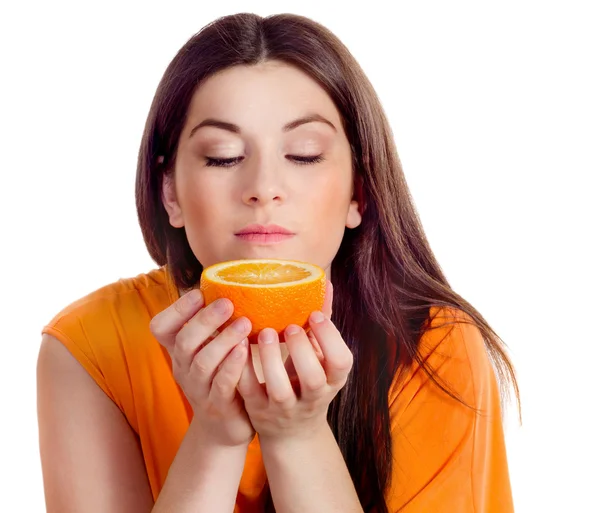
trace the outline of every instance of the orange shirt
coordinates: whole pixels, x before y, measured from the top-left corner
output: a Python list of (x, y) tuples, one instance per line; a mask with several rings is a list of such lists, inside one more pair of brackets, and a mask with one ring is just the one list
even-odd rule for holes
[[(391, 485), (387, 497), (389, 512), (416, 513), (508, 513), (513, 511), (498, 391), (493, 368), (488, 358), (480, 332), (473, 325), (456, 324), (428, 331), (420, 341), (420, 352), (446, 384), (469, 404), (482, 411), (476, 414), (440, 390), (416, 364), (392, 385), (389, 395), (393, 458)], [(167, 269), (163, 267), (130, 279), (124, 279), (104, 287), (73, 303), (57, 315), (43, 330), (61, 341), (123, 413), (139, 437), (153, 496), (156, 500), (191, 419), (192, 410), (172, 375), (169, 356), (150, 333), (150, 319), (178, 299), (178, 291)], [(238, 494), (235, 513), (258, 513), (263, 508), (260, 496), (266, 477), (258, 441), (257, 437), (250, 445)], [(434, 327), (448, 321), (447, 315), (466, 317), (460, 311), (437, 308), (431, 311)]]

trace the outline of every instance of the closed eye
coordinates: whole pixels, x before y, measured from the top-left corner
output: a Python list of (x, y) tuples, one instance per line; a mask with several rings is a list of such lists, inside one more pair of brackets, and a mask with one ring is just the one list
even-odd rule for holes
[(290, 156), (287, 156), (289, 159), (294, 161), (299, 164), (303, 165), (308, 164), (315, 164), (323, 161), (324, 159), (325, 158), (321, 155), (311, 156)]
[[(216, 158), (210, 157), (206, 157), (206, 165), (212, 167), (232, 167), (242, 161), (245, 158), (241, 156), (239, 157), (235, 157), (223, 159)], [(300, 165), (315, 164), (323, 161), (324, 159), (323, 155), (309, 156), (299, 156), (289, 155), (285, 157)]]
[(243, 160), (243, 157), (236, 157), (223, 159), (208, 157), (206, 157), (206, 166), (223, 167), (231, 167)]

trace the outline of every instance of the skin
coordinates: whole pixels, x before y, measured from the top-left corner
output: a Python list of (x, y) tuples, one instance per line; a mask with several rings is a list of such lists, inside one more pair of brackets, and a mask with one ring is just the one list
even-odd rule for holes
[[(156, 503), (153, 505), (139, 444), (117, 406), (108, 399), (59, 341), (45, 334), (38, 360), (38, 414), (47, 511), (181, 512), (203, 511), (232, 512), (248, 446), (258, 432), (265, 466), (277, 513), (314, 511), (352, 513), (362, 510), (347, 469), (326, 419), (328, 405), (345, 383), (352, 364), (352, 355), (330, 318), (333, 290), (329, 282), (324, 310), (311, 315), (312, 338), (296, 326), (289, 326), (285, 333), (290, 365), (284, 365), (275, 331), (267, 328), (258, 335), (259, 355), (266, 382), (261, 386), (250, 361), (247, 338), (251, 328), (248, 319), (240, 319), (212, 338), (234, 311), (230, 300), (220, 300), (205, 307), (200, 290), (190, 290), (152, 320), (150, 330), (171, 356), (174, 374), (195, 414)], [(173, 226), (185, 228), (192, 250), (203, 265), (240, 258), (288, 258), (313, 262), (329, 271), (345, 229), (357, 227), (361, 221), (357, 203), (352, 200), (351, 152), (336, 107), (318, 84), (298, 70), (282, 63), (269, 62), (254, 66), (232, 68), (208, 79), (194, 94), (179, 142), (174, 173), (165, 178), (163, 202)], [(294, 232), (294, 237), (275, 245), (248, 244), (234, 235), (249, 223), (278, 224)], [(238, 134), (211, 126), (191, 130), (208, 117), (239, 125)], [(330, 122), (310, 122), (287, 131), (281, 129), (290, 122), (316, 113)], [(239, 158), (232, 167), (209, 166), (207, 158)], [(300, 165), (293, 157), (322, 155), (322, 162)]]
[[(313, 262), (324, 268), (329, 278), (332, 261), (339, 248), (345, 228), (357, 228), (361, 220), (358, 203), (353, 200), (352, 154), (338, 111), (326, 92), (306, 74), (284, 63), (268, 62), (256, 66), (231, 68), (209, 79), (193, 97), (179, 142), (175, 170), (164, 182), (164, 203), (172, 226), (185, 229), (192, 250), (204, 267), (221, 261), (245, 258), (287, 258)], [(230, 376), (231, 391), (236, 386), (240, 395), (232, 397), (231, 406), (238, 414), (236, 426), (245, 414), (260, 437), (264, 460), (276, 508), (282, 512), (306, 511), (331, 505), (331, 511), (359, 511), (360, 506), (343, 460), (326, 420), (327, 406), (344, 384), (352, 363), (352, 355), (329, 317), (331, 313), (332, 290), (330, 282), (324, 314), (314, 313), (311, 319), (311, 340), (298, 326), (289, 326), (284, 335), (292, 365), (284, 365), (276, 332), (268, 328), (259, 334), (259, 354), (265, 386), (261, 386), (248, 357), (239, 377), (234, 371)], [(280, 225), (294, 232), (294, 237), (276, 245), (248, 244), (235, 236), (236, 231), (251, 223)], [(201, 126), (205, 119), (222, 120), (237, 126), (236, 133), (213, 126)], [(322, 120), (304, 123), (291, 129), (283, 128), (291, 122), (315, 115)], [(298, 157), (319, 157), (320, 161), (308, 164), (299, 162)], [(241, 414), (237, 408), (241, 398), (244, 406)], [(220, 166), (213, 166), (214, 159), (221, 159)]]
[[(185, 227), (189, 243), (198, 260), (206, 267), (218, 262), (246, 258), (287, 258), (311, 262), (323, 267), (329, 276), (330, 265), (341, 243), (345, 227), (356, 228), (361, 220), (356, 201), (352, 201), (353, 184), (350, 147), (337, 109), (325, 91), (306, 74), (286, 64), (269, 62), (255, 66), (231, 68), (209, 79), (194, 95), (179, 142), (174, 174), (164, 182), (164, 203), (172, 227)], [(236, 237), (236, 232), (251, 223), (280, 225), (295, 233), (294, 237), (276, 245), (249, 244)], [(190, 132), (199, 124), (209, 118), (226, 121), (240, 127), (239, 135), (210, 125)], [(306, 123), (289, 131), (282, 131), (285, 124), (311, 114), (319, 114), (334, 126), (321, 122)], [(228, 167), (210, 166), (207, 157), (223, 159), (237, 157), (242, 158)], [(293, 158), (322, 155), (323, 162), (303, 165)]]

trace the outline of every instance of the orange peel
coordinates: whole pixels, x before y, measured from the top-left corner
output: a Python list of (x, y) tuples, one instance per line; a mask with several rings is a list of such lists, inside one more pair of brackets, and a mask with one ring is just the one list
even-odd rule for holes
[(323, 309), (326, 287), (326, 278), (324, 270), (317, 265), (293, 260), (269, 259), (252, 259), (222, 262), (205, 268), (201, 276), (200, 287), (207, 305), (220, 298), (228, 298), (234, 304), (234, 312), (230, 319), (223, 325), (222, 329), (240, 317), (246, 317), (252, 322), (252, 330), (249, 336), (251, 342), (255, 342), (256, 335), (264, 328), (271, 328), (281, 334), (289, 324), (296, 324), (308, 330), (308, 319), (312, 311)]

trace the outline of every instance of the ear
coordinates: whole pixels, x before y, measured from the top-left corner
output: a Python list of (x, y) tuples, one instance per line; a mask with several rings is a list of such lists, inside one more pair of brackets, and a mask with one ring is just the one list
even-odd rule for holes
[(350, 229), (356, 228), (361, 224), (362, 218), (359, 207), (359, 202), (353, 199), (350, 203), (347, 216), (346, 223), (346, 227)]
[(163, 175), (162, 200), (166, 211), (169, 217), (170, 224), (175, 228), (180, 228), (184, 226), (183, 214), (177, 198), (175, 184), (174, 174), (172, 171), (171, 173)]

